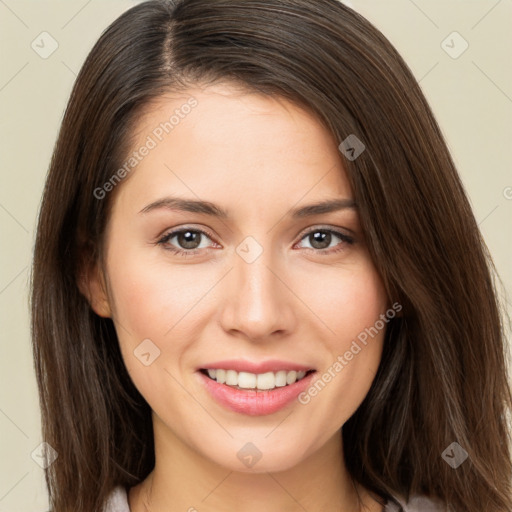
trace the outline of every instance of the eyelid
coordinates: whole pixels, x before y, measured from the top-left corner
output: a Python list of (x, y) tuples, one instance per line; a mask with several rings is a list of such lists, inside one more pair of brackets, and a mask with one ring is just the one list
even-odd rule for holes
[[(347, 228), (336, 227), (328, 225), (317, 225), (307, 228), (298, 236), (299, 240), (305, 236), (313, 232), (324, 230), (336, 233), (350, 238), (355, 239), (355, 232)], [(350, 233), (350, 234), (343, 233), (344, 230)]]

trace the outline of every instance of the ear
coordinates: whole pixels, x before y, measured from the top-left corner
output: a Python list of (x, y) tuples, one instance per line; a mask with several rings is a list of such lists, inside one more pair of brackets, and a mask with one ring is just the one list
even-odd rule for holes
[(77, 284), (81, 292), (87, 299), (91, 307), (96, 314), (105, 318), (111, 318), (111, 308), (107, 292), (106, 281), (102, 270), (97, 263), (84, 266), (82, 271), (78, 277)]

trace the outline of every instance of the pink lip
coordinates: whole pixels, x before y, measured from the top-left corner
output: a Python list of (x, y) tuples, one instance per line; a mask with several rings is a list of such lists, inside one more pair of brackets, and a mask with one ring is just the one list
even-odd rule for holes
[[(298, 395), (310, 386), (312, 378), (315, 376), (316, 372), (312, 372), (293, 384), (267, 391), (245, 390), (240, 390), (224, 384), (220, 384), (199, 371), (197, 373), (206, 389), (216, 401), (225, 407), (235, 412), (245, 414), (251, 416), (258, 416), (271, 414), (283, 408), (295, 400)], [(215, 368), (226, 368), (222, 366), (212, 366)], [(289, 365), (287, 369), (292, 369)]]
[(258, 363), (244, 360), (226, 360), (207, 363), (197, 369), (218, 369), (233, 370), (239, 372), (258, 373), (275, 372), (283, 370), (307, 371), (315, 368), (280, 360), (269, 360)]

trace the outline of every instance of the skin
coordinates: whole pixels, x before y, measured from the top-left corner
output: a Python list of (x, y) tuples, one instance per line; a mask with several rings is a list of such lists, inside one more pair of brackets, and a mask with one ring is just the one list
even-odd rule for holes
[[(306, 405), (295, 402), (274, 414), (249, 416), (223, 408), (203, 388), (196, 370), (210, 361), (241, 358), (258, 361), (272, 358), (290, 360), (317, 369), (317, 378), (350, 348), (352, 341), (390, 307), (384, 287), (367, 250), (355, 207), (293, 220), (288, 215), (290, 209), (330, 198), (352, 199), (352, 193), (335, 139), (314, 117), (289, 101), (243, 92), (226, 83), (164, 96), (147, 108), (135, 131), (134, 148), (139, 148), (155, 128), (193, 95), (199, 103), (137, 166), (116, 188), (106, 234), (104, 262), (90, 272), (86, 287), (92, 307), (101, 316), (113, 318), (126, 368), (153, 411), (156, 465), (149, 477), (129, 492), (131, 511), (225, 511), (266, 512), (383, 510), (364, 489), (357, 487), (364, 506), (359, 508), (356, 491), (345, 468), (340, 429), (359, 406), (370, 388), (382, 357), (383, 329)], [(141, 214), (146, 205), (170, 195), (213, 202), (229, 212), (228, 220), (161, 207)], [(196, 235), (197, 253), (186, 257), (170, 252), (171, 247), (189, 251), (177, 235), (164, 245), (156, 243), (162, 236), (179, 227), (205, 229), (215, 236)], [(256, 260), (248, 264), (235, 250), (248, 235), (254, 238), (264, 251)], [(143, 365), (133, 352), (147, 338), (162, 351), (150, 366)], [(314, 228), (338, 230), (353, 239), (352, 245), (332, 234), (331, 241), (319, 246), (307, 232)], [(252, 468), (245, 467), (236, 454), (247, 442), (254, 443), (263, 456)]]

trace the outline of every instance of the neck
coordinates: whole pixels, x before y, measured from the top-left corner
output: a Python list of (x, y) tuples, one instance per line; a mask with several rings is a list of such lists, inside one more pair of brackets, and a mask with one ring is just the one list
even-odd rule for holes
[(256, 471), (241, 472), (228, 469), (199, 454), (178, 438), (154, 415), (155, 451), (156, 455), (155, 466), (151, 474), (139, 485), (131, 489), (129, 495), (131, 512), (228, 512), (234, 510), (245, 512), (302, 512), (358, 512), (364, 508), (365, 512), (380, 512), (383, 508), (360, 487), (354, 485), (345, 467), (341, 433), (339, 432), (325, 443), (321, 448), (295, 466), (281, 471)]

